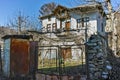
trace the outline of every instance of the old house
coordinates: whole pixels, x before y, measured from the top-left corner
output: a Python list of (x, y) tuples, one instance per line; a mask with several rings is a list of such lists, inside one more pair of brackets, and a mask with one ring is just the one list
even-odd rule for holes
[[(58, 5), (52, 14), (44, 15), (46, 16), (41, 16), (40, 19), (42, 22), (42, 29), (40, 33), (40, 36), (39, 41), (40, 41), (39, 45), (38, 62), (38, 67), (39, 69), (44, 68), (56, 67), (62, 66), (60, 67), (71, 66), (79, 66), (82, 64), (83, 66), (86, 62), (85, 56), (85, 44), (88, 40), (91, 35), (96, 34), (105, 35), (106, 16), (105, 15), (104, 11), (101, 4), (99, 3), (92, 3), (90, 4), (86, 4), (71, 8), (68, 8), (64, 6)], [(81, 72), (78, 69), (77, 73)], [(54, 73), (54, 70), (50, 72)], [(59, 61), (62, 61), (60, 64)], [(65, 72), (66, 73), (68, 74), (68, 72)], [(64, 72), (64, 70), (62, 71)]]

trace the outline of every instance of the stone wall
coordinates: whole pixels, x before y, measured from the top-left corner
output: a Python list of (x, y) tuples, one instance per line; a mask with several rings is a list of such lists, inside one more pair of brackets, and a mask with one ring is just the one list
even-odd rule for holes
[(36, 80), (86, 80), (86, 76), (84, 75), (77, 75), (73, 76), (65, 75), (59, 76), (61, 75), (48, 75), (37, 73), (36, 76)]
[(108, 78), (109, 74), (109, 73), (112, 68), (109, 62), (108, 60), (107, 62), (107, 49), (106, 38), (105, 40), (102, 36), (98, 35), (92, 35), (89, 40), (87, 44), (86, 49), (88, 51), (86, 51), (88, 55), (88, 60), (87, 58), (88, 62), (88, 66), (89, 76), (90, 80), (106, 80)]

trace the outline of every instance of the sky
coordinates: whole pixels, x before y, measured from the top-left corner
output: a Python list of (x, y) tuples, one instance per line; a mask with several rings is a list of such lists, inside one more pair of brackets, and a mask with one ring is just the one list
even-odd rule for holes
[(43, 4), (45, 3), (40, 0), (0, 0), (0, 25), (6, 25), (7, 23), (7, 21), (8, 23), (10, 19), (18, 15), (19, 11), (20, 12), (25, 15), (29, 16), (32, 15), (36, 15), (34, 16), (38, 15), (39, 11), (38, 13), (40, 5), (42, 5), (43, 2)]
[(43, 4), (51, 2), (62, 3), (65, 5), (63, 2), (65, 1), (63, 0), (0, 0), (0, 26), (3, 26), (7, 24), (7, 22), (8, 24), (10, 20), (16, 17), (19, 13), (20, 11), (21, 13), (22, 14), (26, 16), (36, 16), (36, 19), (39, 15), (39, 10), (40, 8)]
[[(0, 26), (4, 26), (5, 25), (12, 19), (17, 16), (20, 11), (23, 15), (28, 16), (36, 16), (37, 19), (39, 15), (39, 10), (42, 5), (46, 3), (53, 2), (58, 3), (56, 4), (61, 4), (65, 6), (71, 7), (72, 6), (78, 5), (82, 2), (79, 2), (83, 0), (0, 0)], [(112, 0), (113, 2), (111, 3), (115, 4), (119, 4), (120, 0)]]

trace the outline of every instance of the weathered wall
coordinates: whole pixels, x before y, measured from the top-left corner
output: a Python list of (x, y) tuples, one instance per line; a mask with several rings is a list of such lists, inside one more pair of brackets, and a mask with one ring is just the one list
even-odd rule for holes
[(88, 68), (89, 76), (90, 80), (101, 80), (108, 79), (109, 75), (109, 72), (112, 68), (110, 65), (109, 61), (107, 61), (107, 47), (106, 40), (102, 37), (98, 35), (94, 35), (92, 36), (91, 36), (87, 44), (86, 51), (87, 49), (88, 59)]
[(85, 75), (81, 75), (69, 76), (65, 75), (61, 76), (57, 75), (50, 75), (40, 74), (36, 74), (36, 80), (86, 80), (86, 76)]
[[(87, 26), (89, 26), (89, 33), (92, 34), (99, 32), (102, 32), (102, 27), (100, 26), (103, 26), (103, 31), (104, 33), (105, 22), (105, 18), (104, 17), (100, 15), (101, 14), (97, 12), (93, 12), (82, 14), (78, 14), (74, 12), (72, 12), (70, 13), (71, 17), (70, 19), (65, 19), (67, 20), (62, 21), (62, 26), (61, 24), (62, 28), (65, 28), (65, 22), (70, 21), (70, 28), (72, 29), (76, 29), (77, 27), (77, 21), (76, 20), (81, 18), (88, 17), (89, 17), (89, 23), (88, 21)], [(51, 25), (51, 29), (52, 29), (52, 25), (53, 23), (57, 23), (57, 29), (60, 29), (60, 20), (56, 19), (55, 16), (51, 16), (50, 19), (51, 17), (51, 21), (48, 20), (48, 18), (43, 19), (42, 22), (42, 26), (45, 28), (44, 31), (47, 31), (45, 30), (47, 28), (47, 24), (50, 24)], [(84, 26), (83, 29), (85, 28)], [(86, 27), (86, 24), (85, 25)]]
[(56, 23), (56, 18), (53, 16), (50, 17), (50, 18), (51, 20), (49, 22), (49, 18), (48, 20), (49, 16), (47, 19), (46, 17), (43, 21), (42, 19), (42, 26), (46, 28), (47, 28), (47, 24), (51, 24), (51, 27), (53, 23)]
[[(86, 13), (82, 14), (78, 14), (73, 12), (72, 14), (71, 12), (71, 27), (72, 29), (76, 29), (77, 25), (77, 21), (75, 20), (82, 18), (89, 17), (89, 21), (87, 25), (88, 26), (93, 29), (90, 30), (94, 29), (92, 30), (94, 30), (93, 33), (97, 31), (97, 15), (98, 17), (97, 12)], [(86, 25), (87, 24), (85, 24), (84, 29)], [(81, 26), (81, 28), (82, 28), (82, 27)]]
[(3, 62), (2, 65), (3, 63), (2, 69), (3, 67), (3, 73), (5, 76), (9, 76), (10, 74), (10, 39), (6, 39), (4, 45), (5, 43), (4, 48), (4, 53), (3, 58)]

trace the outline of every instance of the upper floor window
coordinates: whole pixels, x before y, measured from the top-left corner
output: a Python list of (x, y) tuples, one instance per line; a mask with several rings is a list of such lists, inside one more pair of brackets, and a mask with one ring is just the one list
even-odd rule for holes
[(101, 31), (104, 32), (104, 27), (102, 22), (101, 25)]
[(52, 30), (54, 33), (57, 29), (57, 25), (58, 24), (54, 23), (52, 25)]
[(69, 31), (70, 29), (70, 21), (69, 21), (65, 23), (65, 30)]
[(51, 17), (48, 17), (48, 21), (51, 21)]
[(77, 29), (81, 27), (84, 27), (84, 22), (83, 21), (84, 19), (82, 17), (81, 19), (77, 19)]
[(47, 32), (50, 32), (51, 30), (51, 24), (47, 24)]
[(87, 22), (89, 21), (89, 17), (85, 17), (83, 18), (77, 19), (77, 29), (81, 27), (85, 27)]

